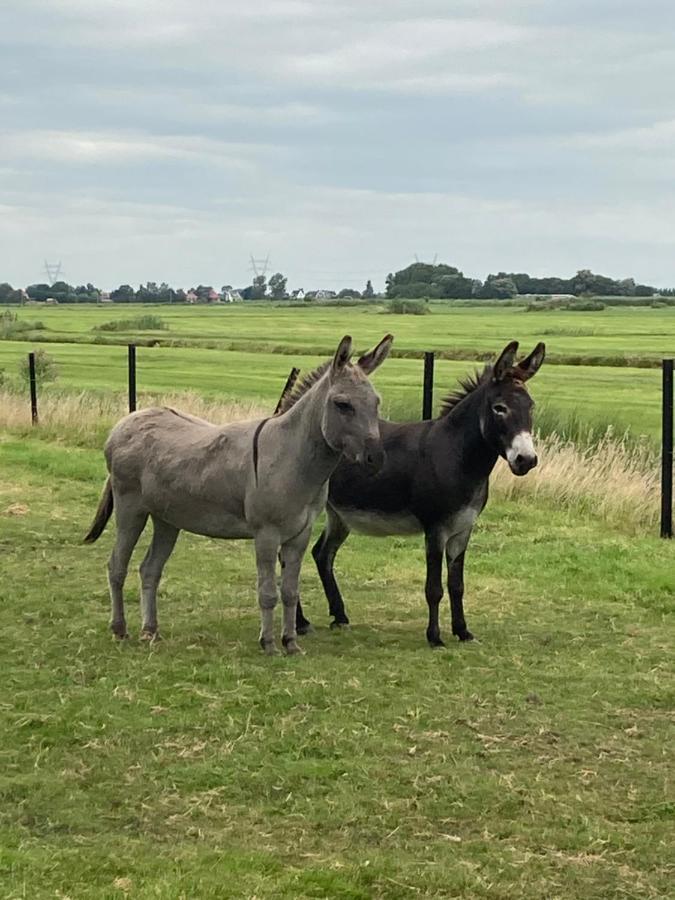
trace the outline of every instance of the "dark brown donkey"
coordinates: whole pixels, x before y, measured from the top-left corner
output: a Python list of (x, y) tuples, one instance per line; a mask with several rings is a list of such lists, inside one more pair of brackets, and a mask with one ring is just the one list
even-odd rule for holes
[[(336, 553), (352, 530), (376, 536), (424, 533), (426, 544), (426, 597), (429, 613), (427, 639), (432, 646), (443, 646), (439, 624), (439, 607), (443, 594), (442, 575), (444, 554), (447, 564), (453, 634), (463, 641), (474, 638), (466, 624), (463, 607), (465, 553), (474, 524), (487, 502), (489, 478), (499, 456), (505, 458), (514, 475), (524, 475), (538, 463), (532, 440), (532, 400), (524, 384), (535, 375), (544, 360), (545, 346), (540, 342), (529, 356), (516, 363), (517, 341), (508, 344), (495, 363), (473, 378), (461, 382), (461, 387), (445, 399), (440, 416), (428, 421), (400, 424), (380, 420), (380, 431), (386, 456), (384, 466), (375, 474), (344, 459), (333, 473), (329, 485), (326, 527), (312, 550), (333, 618), (332, 627), (350, 624), (333, 569)], [(297, 605), (297, 632), (306, 633), (310, 624)]]

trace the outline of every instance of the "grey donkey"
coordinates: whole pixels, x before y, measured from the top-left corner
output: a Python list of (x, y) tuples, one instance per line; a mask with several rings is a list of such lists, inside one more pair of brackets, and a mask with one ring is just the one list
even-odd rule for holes
[(109, 473), (92, 526), (84, 541), (92, 544), (101, 534), (114, 509), (117, 528), (116, 541), (107, 566), (112, 610), (111, 629), (119, 639), (127, 636), (123, 597), (123, 588), (131, 555), (150, 516), (153, 522), (153, 540), (140, 566), (141, 584), (142, 639), (153, 640), (158, 636), (156, 594), (162, 572), (181, 530), (216, 538), (254, 539), (261, 615), (260, 645), (268, 655), (277, 652), (274, 639), (274, 609), (278, 601), (276, 566), (281, 561), (281, 596), (284, 610), (282, 642), (287, 654), (302, 652), (297, 642), (296, 625), (300, 570), (314, 521), (325, 505), (329, 478), (342, 457), (376, 471), (384, 461), (378, 418), (379, 398), (368, 377), (388, 356), (393, 338), (388, 334), (375, 348), (351, 364), (352, 340), (348, 335), (341, 340), (334, 357), (304, 379), (284, 400), (279, 413), (269, 418), (241, 421), (219, 426), (169, 408), (149, 408), (128, 415), (113, 428), (103, 449)]

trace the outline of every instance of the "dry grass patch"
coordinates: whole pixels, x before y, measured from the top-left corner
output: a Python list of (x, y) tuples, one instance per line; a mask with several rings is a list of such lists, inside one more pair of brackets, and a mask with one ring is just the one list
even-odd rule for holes
[(567, 508), (584, 508), (615, 524), (649, 530), (657, 525), (660, 506), (660, 478), (657, 460), (653, 450), (647, 444), (633, 445), (615, 437), (609, 429), (599, 443), (592, 447), (581, 447), (554, 434), (538, 442), (539, 465), (524, 478), (515, 478), (501, 460), (495, 471), (490, 485), (497, 495), (507, 500), (525, 496), (534, 499), (541, 497)]

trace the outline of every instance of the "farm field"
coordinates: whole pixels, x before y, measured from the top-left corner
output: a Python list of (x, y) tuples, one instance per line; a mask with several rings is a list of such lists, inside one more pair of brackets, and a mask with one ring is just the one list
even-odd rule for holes
[[(163, 642), (113, 644), (107, 632), (108, 606), (104, 572), (113, 527), (91, 548), (79, 543), (95, 509), (105, 470), (100, 450), (73, 444), (66, 429), (59, 436), (0, 434), (0, 625), (3, 635), (3, 692), (0, 705), (0, 893), (4, 897), (140, 898), (481, 897), (556, 898), (667, 897), (673, 880), (672, 728), (674, 635), (672, 546), (656, 538), (631, 535), (589, 514), (532, 501), (491, 501), (472, 540), (467, 560), (467, 621), (481, 642), (462, 646), (450, 640), (447, 602), (443, 619), (448, 648), (431, 652), (424, 641), (423, 550), (419, 539), (350, 539), (338, 561), (353, 626), (349, 632), (332, 633), (311, 559), (304, 569), (304, 601), (317, 632), (303, 639), (306, 657), (268, 659), (258, 651), (253, 553), (250, 544), (183, 537), (167, 568), (159, 605)], [(138, 634), (136, 569), (128, 590), (130, 630)]]
[[(456, 307), (432, 303), (430, 316), (392, 315), (379, 307), (334, 307), (282, 308), (268, 304), (237, 305), (212, 307), (109, 305), (98, 306), (26, 307), (17, 311), (22, 319), (43, 321), (51, 339), (89, 341), (95, 337), (94, 328), (104, 322), (133, 318), (148, 311), (161, 317), (170, 328), (153, 334), (163, 340), (183, 340), (245, 350), (281, 347), (302, 353), (326, 353), (345, 330), (350, 330), (360, 346), (373, 343), (389, 330), (396, 335), (396, 351), (450, 351), (454, 349), (489, 354), (515, 337), (525, 346), (545, 339), (551, 356), (576, 356), (594, 360), (644, 357), (655, 359), (675, 353), (675, 308), (607, 308), (600, 312), (553, 311), (529, 313), (522, 307)], [(116, 332), (100, 335), (106, 339), (124, 341), (134, 333)]]
[[(537, 404), (536, 421), (547, 430), (565, 431), (568, 423), (585, 423), (602, 431), (610, 424), (618, 434), (629, 428), (634, 435), (646, 435), (654, 442), (658, 439), (660, 424), (660, 372), (655, 369), (601, 366), (560, 366), (545, 364), (530, 387)], [(188, 347), (138, 347), (138, 390), (147, 393), (194, 391), (209, 398), (254, 400), (267, 409), (276, 402), (291, 365), (301, 366), (304, 371), (310, 370), (327, 357), (323, 355), (294, 354), (290, 356), (263, 352), (223, 351)], [(126, 348), (117, 345), (71, 344), (42, 344), (38, 342), (0, 341), (0, 368), (11, 374), (17, 371), (19, 361), (34, 347), (44, 346), (57, 362), (59, 369), (58, 389), (123, 392), (126, 388)], [(382, 396), (384, 414), (396, 419), (418, 418), (421, 413), (422, 362), (417, 359), (391, 358), (374, 377)], [(440, 360), (436, 362), (435, 385), (435, 409), (460, 378), (477, 367), (467, 360)], [(522, 343), (528, 353), (535, 342), (534, 337)], [(357, 346), (365, 349), (369, 341), (360, 341)], [(342, 322), (343, 332), (354, 323)]]

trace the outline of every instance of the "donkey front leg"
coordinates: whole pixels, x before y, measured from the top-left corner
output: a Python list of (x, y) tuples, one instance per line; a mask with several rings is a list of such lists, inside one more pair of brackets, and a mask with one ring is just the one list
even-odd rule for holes
[(441, 637), (439, 622), (439, 607), (443, 594), (442, 577), (443, 547), (444, 543), (438, 531), (430, 531), (425, 534), (426, 550), (426, 577), (425, 592), (429, 616), (428, 625), (426, 634), (429, 644), (433, 647), (441, 647), (445, 645)]
[(281, 553), (282, 566), (281, 587), (281, 595), (283, 606), (283, 621), (282, 644), (288, 654), (295, 654), (303, 652), (297, 643), (297, 613), (299, 606), (299, 580), (302, 562), (310, 537), (311, 529), (307, 528), (300, 536), (282, 546)]
[(276, 578), (276, 564), (279, 551), (279, 537), (278, 532), (267, 529), (257, 533), (255, 540), (255, 548), (258, 579), (258, 595), (261, 617), (260, 645), (267, 655), (273, 655), (278, 653), (274, 638), (274, 610), (278, 601), (278, 596)]
[(336, 554), (349, 535), (349, 529), (336, 511), (328, 504), (326, 508), (326, 525), (321, 535), (312, 549), (313, 555), (329, 606), (329, 614), (334, 617), (329, 627), (338, 628), (349, 624), (349, 619), (347, 615), (344, 603), (334, 572), (334, 562)]
[(453, 559), (451, 541), (446, 549), (446, 556), (448, 572), (448, 587), (451, 607), (452, 627), (453, 634), (458, 637), (460, 641), (470, 641), (474, 639), (473, 634), (468, 630), (465, 619), (463, 606), (464, 586), (464, 570), (465, 548)]

